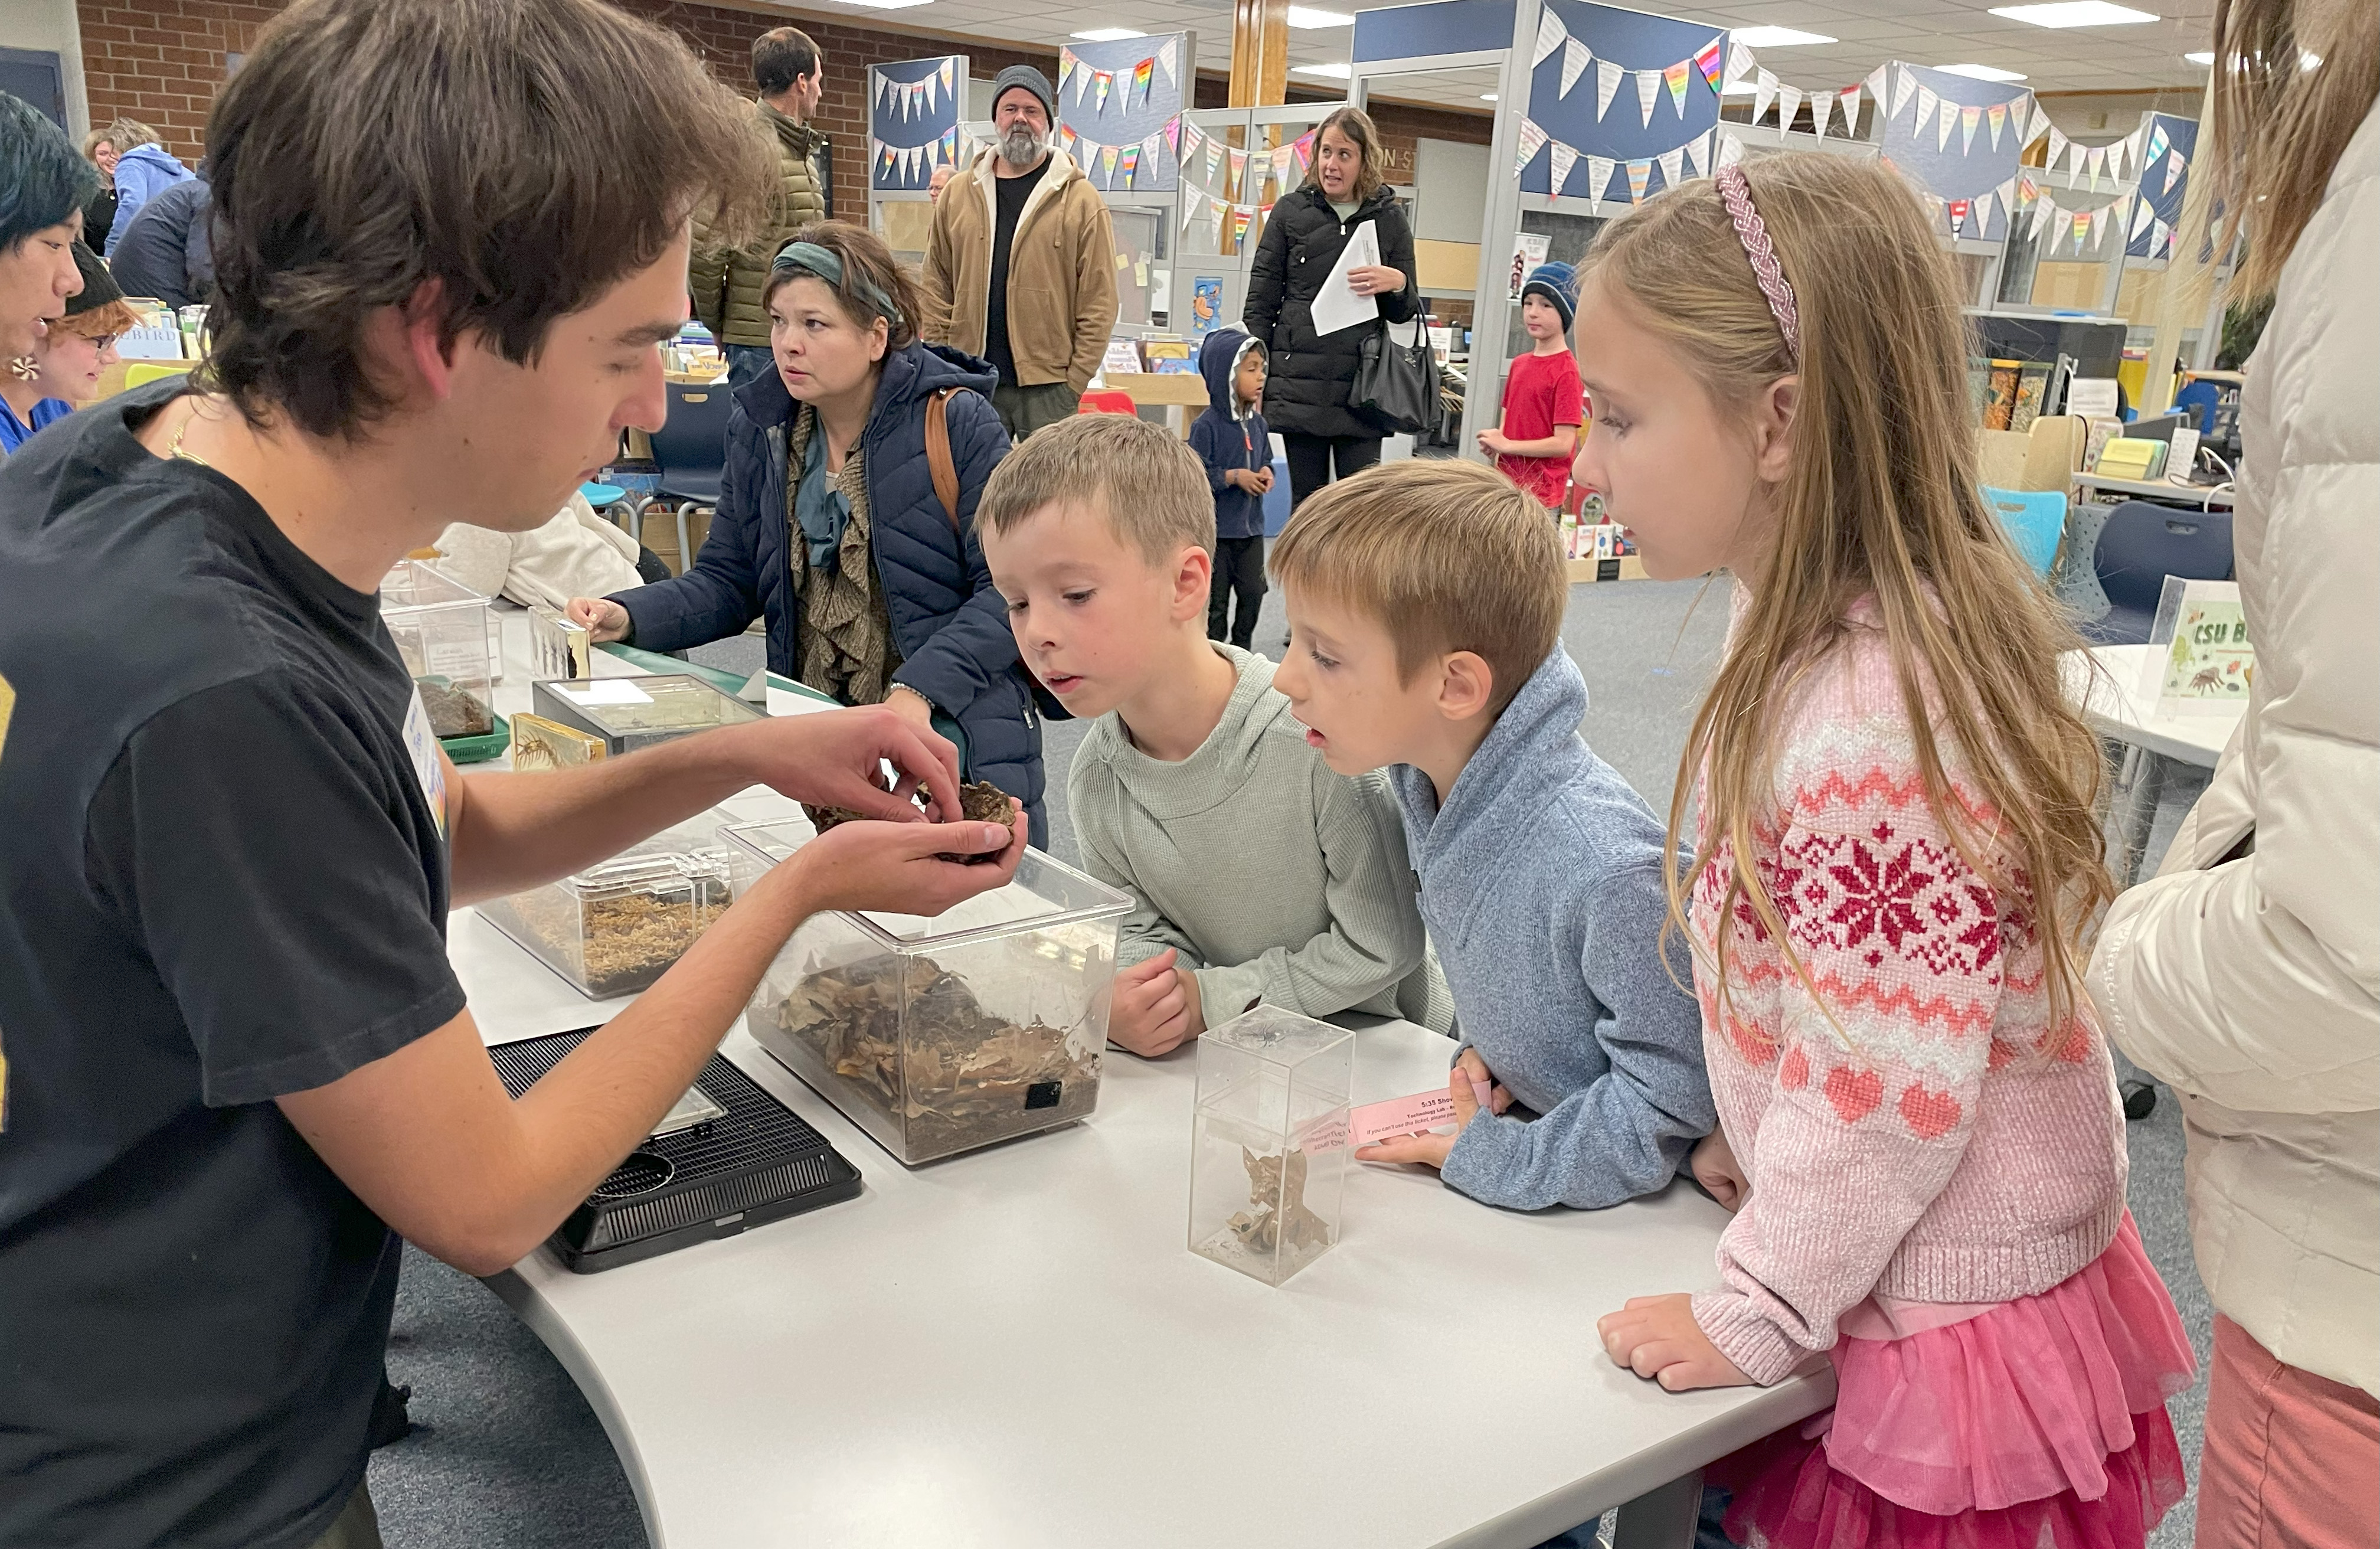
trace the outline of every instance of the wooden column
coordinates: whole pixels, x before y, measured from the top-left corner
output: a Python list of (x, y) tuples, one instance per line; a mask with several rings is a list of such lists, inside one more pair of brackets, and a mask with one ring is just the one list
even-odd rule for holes
[(1282, 104), (1286, 94), (1286, 40), (1289, 0), (1235, 0), (1229, 105), (1236, 107)]

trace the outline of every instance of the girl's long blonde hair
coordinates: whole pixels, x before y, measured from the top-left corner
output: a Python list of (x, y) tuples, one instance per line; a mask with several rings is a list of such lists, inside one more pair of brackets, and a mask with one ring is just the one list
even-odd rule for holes
[[(1691, 730), (1669, 815), (1670, 845), (1679, 845), (1699, 770), (1708, 820), (1689, 872), (1670, 879), (1671, 923), (1686, 929), (1686, 896), (1723, 840), (1737, 857), (1719, 919), (1746, 900), (1807, 985), (1776, 906), (1752, 865), (1757, 823), (1770, 811), (1779, 704), (1850, 634), (1852, 604), (1872, 596), (1916, 746), (1926, 799), (1969, 865), (2004, 896), (2003, 915), (2027, 913), (2041, 943), (2053, 1025), (2062, 1025), (2076, 1003), (2082, 928), (2113, 895), (2095, 805), (2103, 764), (2095, 737), (2061, 691), (2058, 653), (2082, 643), (2012, 547), (1979, 493), (1977, 418), (1967, 384), (1970, 346), (1955, 266), (1899, 175), (1873, 163), (1803, 152), (1747, 163), (1743, 174), (1798, 302), (1801, 358), (1793, 360), (1713, 182), (1688, 181), (1603, 230), (1588, 271), (1633, 318), (1670, 344), (1724, 412), (1747, 408), (1782, 376), (1799, 376), (1786, 478), (1767, 493), (1775, 513), (1767, 569)], [(1955, 747), (1977, 800), (1960, 801), (1944, 774), (1944, 741)], [(1722, 1006), (1728, 994), (1727, 929), (1706, 943)]]
[[(2301, 5), (2296, 0), (2218, 0), (2214, 27), (2212, 155), (2204, 159), (2217, 181), (2209, 218), (2225, 226), (2218, 239), (2228, 243), (2233, 229), (2244, 229), (2250, 244), (2237, 281), (2241, 295), (2253, 297), (2272, 291), (2300, 234), (2325, 196), (2332, 168), (2380, 92), (2380, 12), (2367, 0), (2344, 0), (2326, 6)], [(2210, 214), (2219, 202), (2226, 214)], [(2306, 68), (2309, 55), (2321, 62)]]

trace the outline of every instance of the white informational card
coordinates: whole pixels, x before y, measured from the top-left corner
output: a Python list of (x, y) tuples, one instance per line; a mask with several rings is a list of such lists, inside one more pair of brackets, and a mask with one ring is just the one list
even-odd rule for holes
[(2077, 377), (2069, 385), (2063, 409), (2066, 414), (2087, 418), (2115, 416), (2118, 412), (2118, 384), (2115, 378), (2088, 378)]
[(1379, 265), (1380, 259), (1376, 223), (1368, 220), (1359, 225), (1347, 241), (1336, 264), (1319, 289), (1311, 307), (1312, 323), (1318, 335), (1328, 335), (1363, 323), (1377, 321), (1380, 315), (1377, 298), (1356, 295), (1348, 275), (1354, 268)]

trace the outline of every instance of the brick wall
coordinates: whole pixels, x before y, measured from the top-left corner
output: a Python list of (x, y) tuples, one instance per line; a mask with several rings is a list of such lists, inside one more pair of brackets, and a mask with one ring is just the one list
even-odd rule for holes
[[(91, 122), (95, 127), (127, 116), (151, 125), (176, 154), (193, 162), (202, 153), (205, 118), (215, 91), (225, 78), (228, 55), (248, 51), (261, 26), (283, 8), (283, 0), (78, 0)], [(694, 46), (716, 77), (743, 95), (753, 93), (748, 55), (753, 38), (776, 25), (799, 25), (820, 46), (827, 61), (825, 91), (813, 122), (833, 140), (837, 214), (858, 219), (864, 212), (867, 177), (867, 69), (870, 66), (965, 49), (978, 76), (988, 78), (1012, 63), (1030, 64), (1055, 80), (1057, 55), (850, 26), (839, 21), (782, 13), (765, 14), (682, 0), (613, 0), (622, 8), (674, 30)], [(1422, 137), (1486, 142), (1491, 123), (1488, 116), (1383, 104), (1375, 114), (1385, 141), (1409, 177), (1415, 139)], [(1229, 97), (1225, 77), (1202, 71), (1195, 99), (1200, 106), (1220, 106)], [(1292, 100), (1309, 100), (1312, 94), (1292, 88)]]
[(226, 55), (247, 51), (259, 29), (283, 7), (280, 0), (77, 0), (91, 124), (96, 128), (126, 116), (156, 129), (169, 150), (186, 160), (194, 160), (202, 151), (204, 123), (215, 91), (226, 76)]
[[(128, 116), (152, 126), (175, 153), (191, 162), (203, 152), (203, 129), (213, 94), (226, 76), (228, 55), (246, 52), (261, 28), (283, 8), (284, 0), (78, 0), (91, 117), (94, 127)], [(755, 36), (777, 25), (799, 25), (821, 48), (827, 66), (825, 91), (814, 122), (835, 144), (834, 183), (841, 214), (856, 218), (865, 210), (868, 66), (965, 49), (977, 74), (989, 77), (1011, 63), (1031, 64), (1055, 79), (1057, 55), (883, 31), (785, 13), (767, 15), (680, 0), (614, 0), (621, 7), (674, 30), (694, 46), (717, 78), (743, 95), (751, 96), (750, 45)]]

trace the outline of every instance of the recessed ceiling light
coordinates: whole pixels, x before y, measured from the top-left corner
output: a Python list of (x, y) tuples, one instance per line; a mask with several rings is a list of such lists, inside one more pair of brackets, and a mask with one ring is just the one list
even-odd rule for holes
[(1493, 103), (1499, 101), (1497, 93), (1483, 93), (1480, 98), (1481, 102)]
[(1073, 32), (1071, 38), (1077, 41), (1102, 42), (1121, 41), (1146, 36), (1143, 30), (1119, 27), (1089, 30)]
[(1287, 24), (1290, 28), (1303, 30), (1318, 30), (1352, 26), (1354, 19), (1352, 15), (1314, 7), (1293, 5), (1288, 7)]
[(1289, 73), (1318, 78), (1343, 80), (1351, 79), (1352, 71), (1350, 64), (1342, 62), (1319, 65), (1293, 67)]
[(1832, 43), (1839, 41), (1834, 37), (1781, 26), (1758, 26), (1734, 30), (1732, 33), (1733, 40), (1754, 48), (1772, 48)]
[(2024, 5), (1990, 8), (1991, 15), (2043, 27), (2058, 29), (2148, 23), (2161, 19), (2159, 16), (2102, 0), (2056, 0), (2052, 3)]
[(1991, 82), (2021, 81), (2028, 79), (2027, 75), (1981, 64), (1966, 63), (1937, 67), (1943, 72)]
[(2182, 57), (2188, 62), (2200, 67), (2211, 67), (2214, 61), (2214, 55), (2210, 50), (2185, 54)]

